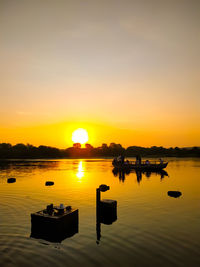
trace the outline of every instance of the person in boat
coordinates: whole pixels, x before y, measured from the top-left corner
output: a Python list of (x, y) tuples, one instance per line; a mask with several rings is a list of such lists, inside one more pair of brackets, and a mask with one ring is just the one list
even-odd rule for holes
[(122, 163), (123, 161), (122, 156), (118, 156), (117, 158), (117, 162), (118, 162)]
[(138, 155), (136, 157), (136, 165), (141, 165), (141, 157), (142, 156)]
[(141, 162), (142, 160), (140, 155), (138, 155), (139, 165), (141, 165)]
[(124, 164), (127, 165), (129, 165), (129, 160), (126, 160)]
[(150, 161), (148, 160), (146, 160), (145, 163), (145, 165), (150, 165)]
[(121, 156), (118, 156), (116, 159), (116, 161), (119, 161), (117, 162), (121, 161)]
[(163, 164), (163, 161), (160, 157), (159, 162), (160, 160), (160, 164)]
[(118, 162), (116, 156), (113, 160), (113, 164), (116, 164)]

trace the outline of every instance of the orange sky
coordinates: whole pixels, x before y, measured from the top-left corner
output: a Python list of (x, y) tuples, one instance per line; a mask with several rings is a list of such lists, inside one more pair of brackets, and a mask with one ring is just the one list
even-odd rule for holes
[(199, 50), (200, 44), (199, 29), (200, 23), (199, 18), (200, 2), (195, 0), (189, 1), (182, 0), (164, 1), (133, 1), (120, 0), (100, 1), (84, 0), (48, 1), (39, 0), (22, 1), (0, 0), (0, 97), (1, 101), (0, 110), (0, 142), (41, 144), (59, 147), (67, 147), (72, 145), (71, 136), (73, 131), (77, 128), (85, 128), (89, 134), (89, 142), (96, 146), (106, 143), (114, 142), (119, 143), (126, 147), (130, 145), (150, 146), (154, 145), (171, 146), (189, 146), (200, 145), (200, 97), (199, 80), (200, 61)]

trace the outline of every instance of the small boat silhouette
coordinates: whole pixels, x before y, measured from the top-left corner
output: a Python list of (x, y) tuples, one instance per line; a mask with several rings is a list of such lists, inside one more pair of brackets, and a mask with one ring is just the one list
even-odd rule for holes
[(16, 182), (16, 178), (8, 178), (7, 181), (7, 183), (15, 183)]
[(54, 183), (53, 181), (46, 181), (45, 185), (47, 186), (51, 186), (55, 184)]

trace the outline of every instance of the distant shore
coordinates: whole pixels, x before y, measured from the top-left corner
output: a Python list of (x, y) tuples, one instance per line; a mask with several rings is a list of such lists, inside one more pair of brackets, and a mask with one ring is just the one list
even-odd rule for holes
[(13, 146), (8, 143), (0, 143), (0, 160), (4, 160), (9, 159), (9, 160), (20, 159), (52, 159), (85, 158), (112, 158), (120, 155), (124, 155), (126, 157), (135, 157), (136, 155), (140, 155), (143, 157), (154, 157), (152, 158), (161, 157), (181, 157), (179, 158), (188, 157), (200, 157), (200, 147), (181, 148), (177, 147), (172, 148), (167, 148), (154, 146), (150, 147), (131, 146), (127, 148), (123, 148), (121, 144), (110, 143), (112, 144), (108, 145), (103, 143), (101, 147), (96, 147), (96, 148), (89, 144), (86, 144), (84, 148), (81, 147), (81, 144), (77, 143), (71, 147), (64, 149), (59, 149), (54, 147), (46, 146), (39, 146), (37, 147), (29, 144), (25, 145), (23, 144), (18, 144)]
[[(34, 163), (41, 162), (45, 162), (50, 161), (55, 162), (59, 160), (67, 160), (72, 159), (77, 160), (75, 159), (82, 160), (113, 160), (113, 157), (66, 157), (64, 158), (14, 158), (10, 159), (6, 158), (0, 158), (0, 165), (8, 164), (13, 162), (17, 162), (21, 163), (26, 162), (36, 162)], [(166, 158), (177, 159), (199, 159), (200, 157), (198, 156), (193, 156), (189, 157), (184, 156), (180, 157), (174, 156), (144, 156), (146, 157), (142, 157), (142, 159), (152, 158), (153, 159), (157, 159), (162, 158), (162, 159)], [(135, 159), (135, 157), (126, 157), (134, 161)]]

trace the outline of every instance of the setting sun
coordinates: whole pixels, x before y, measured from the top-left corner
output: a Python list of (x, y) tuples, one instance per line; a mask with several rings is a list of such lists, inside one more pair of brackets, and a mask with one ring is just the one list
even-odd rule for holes
[(72, 133), (72, 141), (75, 143), (85, 144), (88, 140), (88, 134), (86, 130), (81, 128), (80, 128), (76, 130)]

